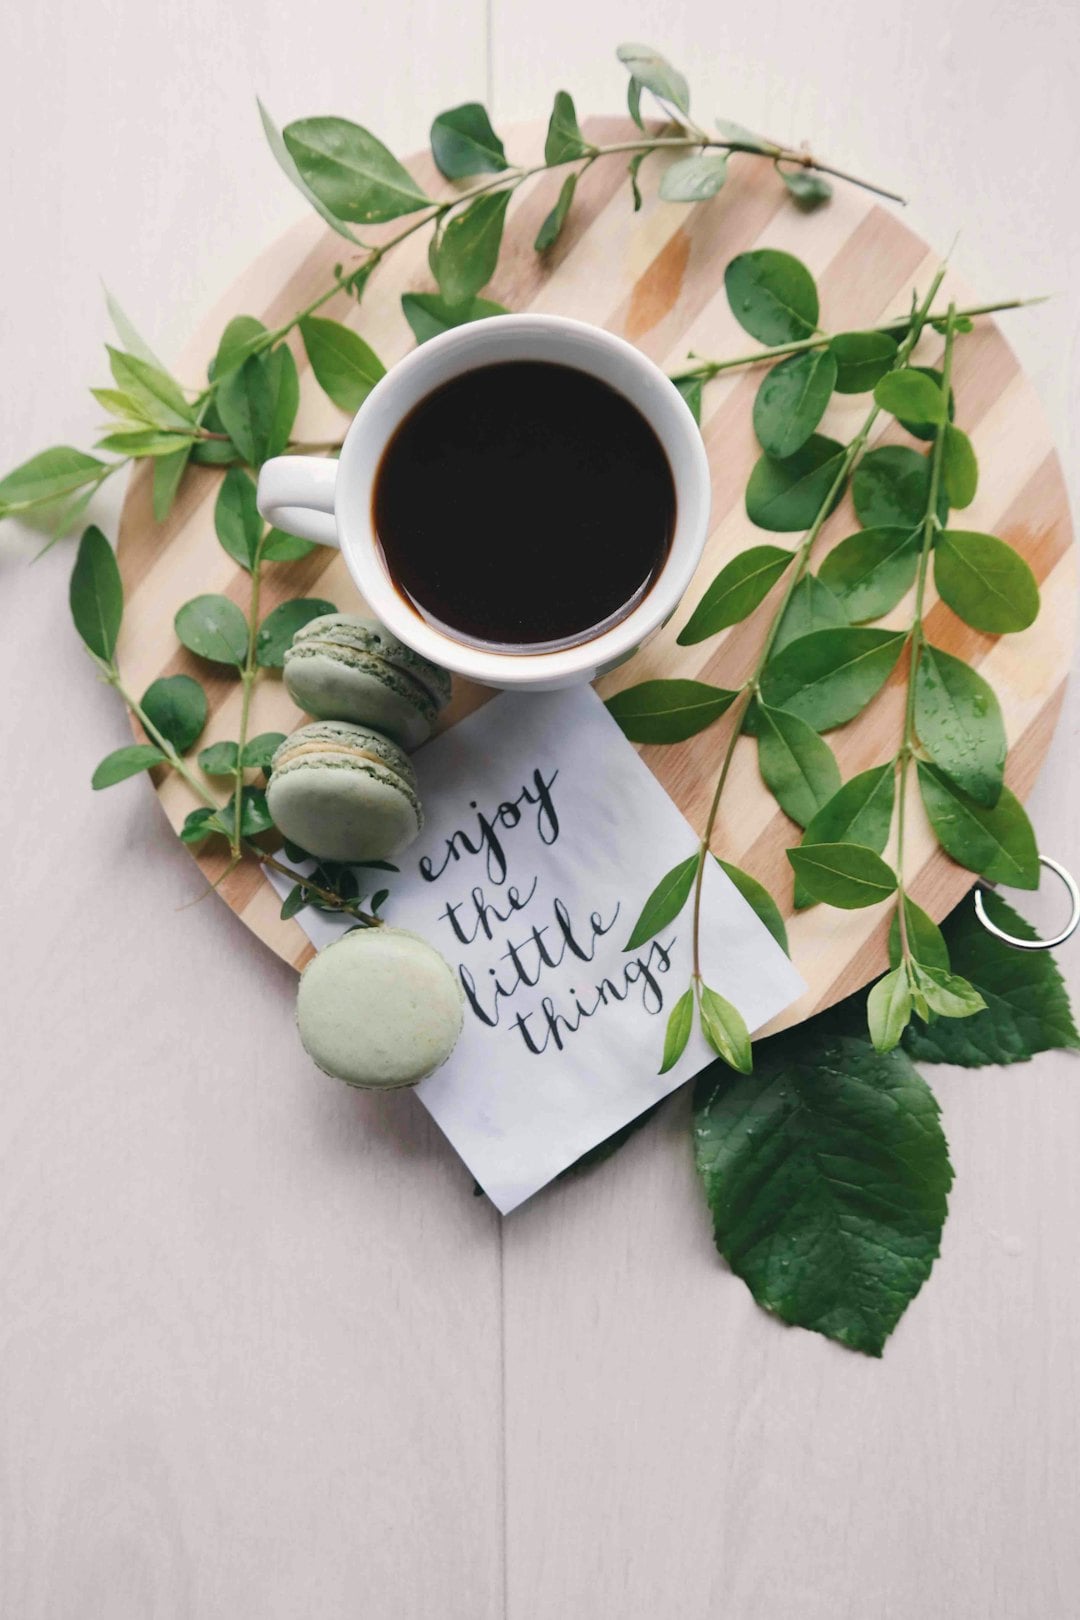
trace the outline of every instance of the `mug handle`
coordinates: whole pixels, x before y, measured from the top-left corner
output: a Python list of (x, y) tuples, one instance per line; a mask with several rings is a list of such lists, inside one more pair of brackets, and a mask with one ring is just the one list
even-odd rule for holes
[(334, 512), (335, 491), (338, 463), (335, 459), (299, 456), (281, 456), (269, 460), (260, 469), (257, 487), (257, 510), (267, 522), (291, 535), (325, 546), (340, 548)]

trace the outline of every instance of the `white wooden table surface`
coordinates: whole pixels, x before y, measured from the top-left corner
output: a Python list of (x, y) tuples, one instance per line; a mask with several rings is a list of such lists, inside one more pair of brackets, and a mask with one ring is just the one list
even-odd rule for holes
[[(315, 1075), (292, 1036), (293, 977), (212, 900), (192, 910), (198, 875), (139, 784), (91, 796), (90, 769), (128, 734), (112, 696), (92, 681), (67, 619), (68, 547), (27, 568), (28, 540), (9, 524), (0, 536), (2, 1032), (0, 1099), (0, 1614), (13, 1620), (785, 1620), (1065, 1620), (1080, 1611), (1078, 1414), (1080, 1069), (1064, 1054), (1005, 1071), (934, 1071), (958, 1175), (941, 1263), (878, 1364), (768, 1320), (715, 1258), (687, 1147), (685, 1096), (607, 1166), (499, 1223), (413, 1099), (365, 1100)], [(1080, 37), (1071, 0), (854, 0), (662, 3), (376, 0), (372, 5), (36, 0), (4, 20), (0, 461), (5, 469), (48, 442), (86, 443), (98, 414), (83, 387), (102, 378), (100, 274), (165, 356), (177, 354), (197, 315), (301, 207), (265, 152), (252, 97), (261, 94), (279, 119), (332, 110), (361, 118), (402, 152), (423, 144), (432, 113), (473, 96), (488, 100), (497, 121), (545, 114), (555, 87), (571, 88), (581, 109), (616, 110), (625, 84), (610, 51), (621, 38), (653, 41), (690, 70), (698, 107), (798, 141), (909, 194), (912, 225), (945, 248), (984, 296), (1053, 291), (1055, 302), (1010, 320), (1009, 331), (1054, 420), (1070, 471), (1078, 440)], [(1080, 867), (1076, 696), (1032, 804), (1044, 849)], [(1064, 961), (1080, 994), (1080, 945)]]

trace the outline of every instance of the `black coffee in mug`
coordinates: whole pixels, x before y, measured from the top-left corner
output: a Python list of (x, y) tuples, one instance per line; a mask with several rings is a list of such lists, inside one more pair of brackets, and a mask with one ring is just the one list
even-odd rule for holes
[(666, 563), (675, 525), (676, 499), (672, 472), (659, 438), (635, 406), (606, 383), (576, 368), (547, 362), (513, 361), (482, 366), (443, 384), (414, 406), (397, 428), (384, 451), (373, 489), (373, 523), (386, 566), (397, 588), (429, 624), (458, 640), (503, 651), (538, 652), (581, 643), (624, 618), (645, 597)]

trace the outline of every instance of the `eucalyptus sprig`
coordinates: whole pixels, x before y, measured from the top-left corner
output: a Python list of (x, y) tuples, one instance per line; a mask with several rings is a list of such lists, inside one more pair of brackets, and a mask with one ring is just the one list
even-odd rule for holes
[[(66, 445), (47, 448), (0, 480), (0, 517), (24, 517), (56, 537), (77, 528), (92, 498), (107, 479), (136, 460), (153, 460), (153, 515), (164, 521), (190, 464), (255, 465), (283, 451), (334, 452), (340, 441), (306, 445), (290, 438), (298, 400), (297, 369), (284, 339), (298, 331), (318, 383), (341, 410), (354, 413), (386, 369), (367, 343), (350, 328), (317, 313), (339, 293), (360, 300), (371, 274), (396, 247), (420, 230), (431, 228), (429, 263), (438, 291), (403, 294), (402, 311), (419, 343), (450, 327), (506, 311), (480, 294), (497, 267), (509, 202), (522, 184), (547, 170), (569, 171), (533, 245), (541, 255), (553, 248), (569, 219), (579, 178), (598, 160), (629, 158), (628, 177), (635, 209), (641, 206), (640, 169), (651, 154), (678, 156), (660, 177), (659, 195), (667, 201), (693, 204), (715, 196), (725, 183), (730, 157), (743, 155), (772, 163), (798, 207), (809, 210), (829, 200), (829, 175), (901, 202), (893, 193), (721, 119), (714, 135), (692, 118), (686, 78), (656, 51), (637, 44), (620, 46), (617, 55), (629, 73), (628, 105), (641, 138), (601, 146), (584, 138), (570, 94), (560, 90), (555, 96), (541, 163), (513, 165), (482, 104), (470, 102), (437, 115), (430, 132), (435, 163), (446, 180), (477, 182), (447, 199), (430, 198), (388, 148), (363, 126), (342, 117), (320, 116), (298, 120), (280, 130), (260, 103), (259, 111), (268, 144), (282, 170), (321, 217), (356, 250), (354, 263), (336, 266), (330, 285), (272, 331), (246, 314), (229, 321), (202, 387), (184, 388), (149, 348), (110, 294), (107, 305), (122, 347), (106, 346), (112, 384), (90, 390), (109, 417), (94, 448), (116, 457), (112, 461)], [(401, 230), (379, 242), (367, 242), (355, 229), (408, 218)], [(659, 131), (646, 126), (640, 105), (650, 95), (665, 120)]]
[[(817, 290), (807, 269), (789, 254), (762, 249), (733, 259), (725, 278), (731, 309), (750, 334), (785, 351), (758, 388), (753, 424), (763, 452), (747, 483), (746, 513), (760, 528), (805, 531), (795, 550), (759, 544), (733, 558), (714, 579), (678, 637), (681, 645), (697, 643), (748, 617), (786, 576), (746, 682), (733, 690), (689, 680), (656, 680), (627, 689), (608, 701), (610, 710), (633, 741), (682, 742), (731, 710), (730, 729), (698, 852), (665, 875), (648, 899), (627, 945), (637, 946), (674, 920), (693, 894), (691, 986), (670, 1013), (661, 1072), (675, 1064), (689, 1041), (695, 1004), (707, 1042), (732, 1068), (748, 1073), (753, 1059), (742, 1015), (703, 983), (700, 950), (703, 880), (721, 801), (741, 734), (756, 736), (760, 775), (784, 812), (805, 830), (801, 844), (790, 850), (796, 908), (824, 902), (851, 910), (897, 898), (891, 946), (892, 970), (869, 998), (870, 1029), (876, 1048), (889, 1051), (912, 1016), (972, 1017), (983, 1005), (978, 993), (951, 970), (940, 931), (907, 894), (903, 869), (908, 781), (914, 768), (931, 823), (946, 853), (986, 878), (1030, 888), (1039, 882), (1034, 835), (1020, 804), (1004, 785), (1005, 737), (998, 701), (981, 675), (928, 641), (922, 619), (930, 558), (940, 597), (968, 623), (992, 632), (1026, 628), (1038, 611), (1038, 589), (1027, 563), (998, 538), (945, 527), (949, 507), (971, 504), (979, 473), (972, 444), (955, 423), (951, 379), (954, 343), (979, 312), (931, 314), (944, 269), (909, 318), (871, 334), (821, 335)], [(843, 783), (834, 755), (821, 734), (854, 719), (879, 692), (906, 649), (910, 652), (904, 733), (894, 758)], [(844, 446), (816, 432), (834, 391), (870, 391), (874, 401), (855, 436)], [(816, 576), (810, 570), (812, 552), (849, 479), (862, 529), (830, 551)], [(932, 440), (928, 455), (902, 445), (866, 450), (874, 423), (884, 410), (919, 440)], [(775, 934), (779, 911), (757, 882), (726, 864), (725, 869)], [(915, 365), (912, 352), (928, 324), (945, 333), (943, 372)], [(892, 611), (914, 584), (916, 601), (908, 630), (870, 628), (869, 622)], [(898, 869), (882, 859), (897, 808)]]

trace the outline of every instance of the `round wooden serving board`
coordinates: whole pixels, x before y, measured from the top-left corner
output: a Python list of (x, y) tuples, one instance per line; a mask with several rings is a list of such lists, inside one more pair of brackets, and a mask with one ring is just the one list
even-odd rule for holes
[[(729, 312), (723, 286), (724, 265), (738, 252), (767, 245), (797, 253), (817, 278), (826, 330), (861, 329), (908, 311), (912, 288), (926, 288), (939, 258), (890, 211), (842, 184), (830, 205), (809, 216), (795, 210), (770, 165), (746, 156), (734, 161), (724, 192), (708, 204), (686, 207), (657, 201), (658, 157), (644, 165), (644, 209), (632, 213), (623, 160), (613, 157), (597, 163), (581, 181), (564, 237), (543, 260), (530, 245), (557, 194), (562, 175), (545, 175), (521, 188), (511, 211), (501, 262), (487, 294), (511, 309), (567, 313), (624, 335), (670, 373), (693, 351), (709, 358), (742, 355), (755, 347)], [(998, 533), (1028, 558), (1042, 589), (1042, 613), (1028, 632), (996, 639), (969, 629), (931, 595), (928, 622), (932, 641), (981, 668), (1001, 699), (1009, 740), (1008, 782), (1025, 799), (1050, 744), (1074, 639), (1075, 559), (1065, 486), (1040, 405), (999, 329), (987, 319), (958, 344), (954, 372), (959, 421), (972, 437), (980, 460), (981, 485), (963, 527)], [(119, 655), (128, 687), (138, 694), (158, 675), (188, 670), (204, 683), (212, 709), (203, 744), (237, 735), (239, 688), (234, 676), (191, 657), (176, 641), (172, 619), (180, 604), (200, 592), (224, 592), (247, 610), (248, 580), (215, 540), (213, 510), (220, 474), (202, 467), (189, 472), (169, 521), (155, 526), (150, 509), (150, 468), (144, 463), (132, 478), (121, 521), (119, 554), (128, 603)], [(786, 849), (800, 837), (759, 780), (752, 741), (741, 742), (712, 847), (765, 882), (787, 917), (793, 958), (810, 989), (780, 1022), (791, 1024), (863, 985), (886, 965), (887, 907), (847, 912), (820, 905), (795, 916)], [(714, 486), (711, 536), (697, 577), (673, 621), (638, 656), (600, 683), (603, 696), (647, 678), (678, 675), (735, 687), (750, 667), (772, 599), (748, 621), (703, 644), (680, 649), (675, 637), (708, 582), (733, 554), (766, 537), (745, 517), (743, 490), (755, 456), (750, 409), (762, 373), (747, 368), (707, 386), (702, 420)], [(312, 214), (259, 257), (207, 322), (179, 375), (196, 385), (228, 318), (243, 311), (279, 325), (326, 288), (349, 248)], [(433, 288), (426, 262), (427, 232), (417, 232), (374, 275), (360, 307), (341, 296), (323, 312), (357, 326), (388, 365), (414, 342), (400, 311), (400, 293)], [(684, 745), (642, 748), (642, 756), (697, 830), (704, 822), (724, 733), (724, 721)], [(856, 721), (829, 736), (845, 779), (894, 754), (901, 725), (906, 664), (903, 659), (886, 688)], [(255, 863), (247, 862), (222, 882), (218, 893), (278, 955), (300, 968), (313, 951), (296, 921), (280, 921), (278, 900)], [(973, 877), (938, 851), (916, 800), (906, 864), (914, 898), (938, 920), (963, 897)], [(319, 595), (350, 611), (363, 607), (337, 553), (318, 550), (299, 563), (266, 568), (263, 612), (287, 596)], [(313, 441), (340, 437), (345, 420), (314, 385), (301, 344), (295, 343), (303, 394), (295, 436)], [(250, 733), (292, 730), (301, 720), (276, 674), (256, 685)], [(866, 414), (867, 396), (835, 397), (822, 430), (846, 439)], [(169, 818), (177, 828), (195, 802), (183, 782), (168, 772), (156, 785)], [(816, 560), (857, 526), (847, 498), (826, 526)], [(543, 129), (529, 125), (512, 133), (511, 157), (532, 161), (542, 148)], [(631, 137), (626, 120), (595, 119), (585, 127), (590, 139), (606, 143)], [(458, 682), (448, 724), (493, 695)], [(433, 195), (448, 194), (426, 152), (409, 166)], [(935, 363), (942, 341), (931, 333), (919, 347), (924, 363)], [(877, 442), (911, 442), (883, 416)], [(211, 882), (222, 876), (221, 855), (197, 856)], [(911, 615), (908, 599), (884, 623), (904, 626)], [(984, 289), (1007, 296), (1027, 289)]]

